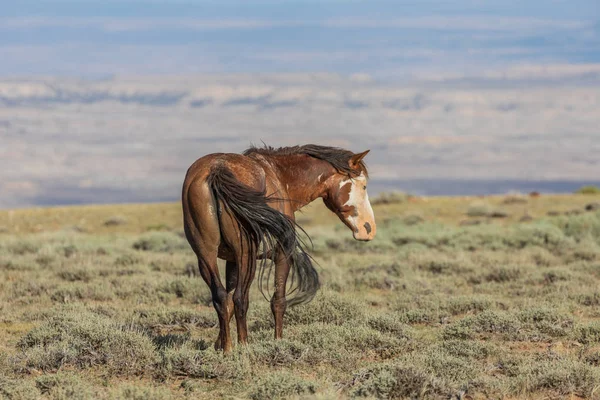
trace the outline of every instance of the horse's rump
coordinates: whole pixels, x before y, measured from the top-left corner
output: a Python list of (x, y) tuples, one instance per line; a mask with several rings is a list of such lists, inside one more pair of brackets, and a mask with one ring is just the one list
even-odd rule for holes
[[(260, 256), (259, 271), (259, 289), (266, 298), (262, 280), (267, 272), (267, 289), (273, 263), (269, 258), (267, 250), (283, 252), (289, 261), (292, 275), (291, 293), (295, 295), (287, 300), (288, 305), (293, 305), (311, 301), (319, 287), (318, 275), (305, 248), (303, 241), (296, 229), (297, 225), (292, 219), (267, 204), (274, 201), (282, 200), (266, 194), (266, 189), (259, 191), (240, 182), (232, 172), (224, 165), (220, 163), (213, 165), (207, 178), (207, 183), (213, 194), (217, 208), (217, 214), (220, 220), (223, 206), (239, 226), (239, 238), (225, 238), (228, 243), (238, 239), (242, 246), (254, 252)], [(254, 257), (250, 257), (249, 262), (256, 262)]]

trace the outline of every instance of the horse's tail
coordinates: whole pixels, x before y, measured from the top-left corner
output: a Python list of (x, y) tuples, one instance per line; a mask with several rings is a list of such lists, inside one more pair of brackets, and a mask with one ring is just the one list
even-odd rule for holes
[[(295, 295), (287, 300), (287, 304), (291, 306), (311, 301), (320, 286), (318, 274), (311, 261), (311, 257), (306, 252), (305, 245), (296, 229), (297, 225), (292, 219), (268, 205), (270, 201), (280, 200), (266, 194), (266, 190), (258, 191), (238, 181), (231, 171), (221, 164), (212, 168), (207, 178), (207, 182), (212, 191), (217, 206), (226, 208), (238, 224), (242, 241), (256, 246), (258, 252), (263, 249), (259, 269), (259, 288), (262, 294), (267, 298), (264, 289), (263, 278), (267, 269), (267, 283), (271, 275), (272, 262), (268, 264), (268, 248), (273, 258), (275, 251), (283, 251), (290, 265), (292, 287), (290, 293)], [(256, 262), (253, 258), (248, 262)], [(218, 210), (220, 216), (221, 210)]]

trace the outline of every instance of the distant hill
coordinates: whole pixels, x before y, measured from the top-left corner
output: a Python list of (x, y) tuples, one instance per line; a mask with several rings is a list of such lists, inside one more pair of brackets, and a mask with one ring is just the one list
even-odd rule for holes
[(481, 194), (536, 189), (552, 192), (571, 192), (575, 186), (597, 180), (600, 169), (598, 131), (600, 124), (600, 65), (515, 68), (474, 77), (442, 77), (405, 81), (378, 81), (366, 75), (306, 74), (255, 74), (111, 78), (95, 80), (60, 78), (0, 79), (0, 207), (61, 204), (130, 202), (176, 200), (186, 169), (196, 159), (211, 152), (241, 152), (251, 144), (282, 146), (310, 143), (334, 145), (357, 151), (372, 149), (366, 160), (376, 188), (406, 190), (426, 194)]

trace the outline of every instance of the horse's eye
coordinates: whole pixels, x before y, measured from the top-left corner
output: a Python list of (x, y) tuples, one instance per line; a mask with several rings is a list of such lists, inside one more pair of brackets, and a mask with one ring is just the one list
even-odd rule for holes
[(363, 188), (365, 191), (367, 187), (365, 186), (363, 186)]

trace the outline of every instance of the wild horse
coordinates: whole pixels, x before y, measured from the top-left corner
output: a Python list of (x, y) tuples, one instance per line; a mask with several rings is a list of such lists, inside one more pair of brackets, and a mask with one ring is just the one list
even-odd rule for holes
[[(262, 279), (265, 269), (269, 270), (267, 282), (270, 278), (270, 262), (275, 261), (274, 293), (270, 301), (275, 323), (275, 338), (281, 338), (284, 313), (287, 306), (311, 301), (319, 287), (319, 278), (296, 228), (294, 212), (320, 197), (328, 208), (337, 215), (347, 227), (351, 229), (356, 240), (368, 241), (374, 238), (376, 231), (374, 216), (367, 194), (367, 170), (363, 160), (369, 150), (356, 154), (343, 149), (309, 144), (275, 149), (270, 147), (248, 149), (243, 154), (219, 153), (206, 155), (191, 165), (185, 178), (182, 195), (185, 234), (197, 257), (201, 275), (211, 290), (213, 303), (218, 314), (220, 333), (214, 347), (229, 352), (232, 347), (229, 324), (234, 313), (237, 324), (238, 343), (247, 343), (247, 328), (246, 315), (249, 304), (249, 288), (255, 276), (257, 260), (259, 260), (259, 283), (262, 292)], [(217, 265), (217, 257), (226, 260), (226, 281), (223, 287)], [(294, 296), (286, 299), (286, 284), (291, 270)]]

